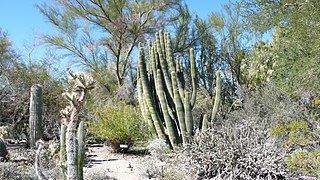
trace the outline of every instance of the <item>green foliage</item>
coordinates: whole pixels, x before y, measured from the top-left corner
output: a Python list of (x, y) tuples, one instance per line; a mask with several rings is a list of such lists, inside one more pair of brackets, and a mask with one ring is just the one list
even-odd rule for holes
[(137, 108), (129, 105), (126, 105), (122, 103), (118, 103), (117, 105), (111, 105), (96, 109), (94, 113), (95, 115), (95, 120), (91, 123), (88, 131), (106, 140), (116, 147), (114, 148), (117, 149), (120, 144), (126, 144), (130, 146), (136, 141), (145, 139), (147, 133), (146, 129), (141, 121), (142, 121), (141, 116)]
[[(131, 61), (131, 54), (133, 53), (138, 41), (145, 38), (145, 37), (168, 24), (169, 19), (178, 16), (175, 10), (179, 5), (180, 0), (160, 1), (131, 1), (125, 0), (119, 1), (97, 0), (89, 1), (85, 0), (60, 2), (60, 0), (53, 0), (55, 5), (43, 4), (37, 6), (41, 12), (48, 20), (59, 32), (56, 36), (44, 35), (45, 42), (59, 49), (67, 50), (67, 55), (74, 57), (78, 62), (91, 71), (97, 72), (102, 69), (96, 68), (102, 63), (108, 62), (108, 65), (112, 65), (116, 69), (108, 68), (115, 74), (117, 83), (119, 87), (123, 84), (128, 76), (131, 76), (129, 80), (135, 81), (134, 73), (129, 73), (130, 70), (135, 70)], [(97, 37), (91, 36), (97, 30), (101, 31), (101, 36)], [(111, 55), (112, 63), (106, 56), (107, 52)], [(107, 76), (102, 78), (109, 78)], [(108, 84), (103, 85), (108, 86)]]
[(311, 143), (311, 140), (307, 138), (306, 137), (307, 133), (311, 131), (310, 130), (306, 122), (297, 120), (294, 120), (294, 121), (281, 124), (277, 124), (271, 128), (271, 132), (273, 135), (282, 136), (287, 136), (285, 144), (289, 146), (293, 144), (305, 145)]
[(276, 67), (276, 63), (274, 59), (275, 59), (273, 55), (273, 46), (265, 42), (258, 42), (248, 54), (248, 56), (242, 64), (241, 67), (242, 74), (244, 81), (244, 83), (248, 89), (253, 90), (258, 87), (264, 86), (265, 84), (271, 80), (274, 70)]
[(295, 120), (290, 122), (279, 124), (277, 124), (271, 128), (271, 133), (278, 136), (282, 137), (286, 149), (290, 152), (286, 158), (286, 162), (291, 171), (298, 173), (305, 174), (309, 174), (319, 176), (318, 171), (319, 173), (320, 167), (320, 161), (319, 157), (320, 153), (320, 146), (316, 144), (319, 142), (319, 131), (315, 130), (309, 125), (304, 121)]
[(286, 160), (288, 167), (293, 171), (305, 174), (308, 174), (319, 175), (320, 167), (320, 158), (319, 160), (320, 154), (320, 150), (315, 150), (317, 151), (309, 152), (299, 151), (294, 153), (289, 157)]
[(298, 0), (294, 1), (290, 0), (273, 1), (247, 0), (242, 2), (242, 15), (246, 21), (247, 29), (254, 33), (258, 32), (263, 33), (272, 31), (272, 39), (270, 51), (263, 54), (270, 54), (269, 59), (277, 63), (277, 67), (273, 73), (274, 79), (278, 85), (287, 90), (289, 94), (296, 97), (306, 91), (314, 91), (318, 92), (320, 87), (318, 81), (318, 77), (320, 73), (318, 60), (320, 56), (318, 49), (320, 45), (319, 36), (320, 29), (318, 25), (318, 18), (320, 14), (318, 10), (320, 6), (320, 1), (312, 0), (307, 1), (303, 0)]

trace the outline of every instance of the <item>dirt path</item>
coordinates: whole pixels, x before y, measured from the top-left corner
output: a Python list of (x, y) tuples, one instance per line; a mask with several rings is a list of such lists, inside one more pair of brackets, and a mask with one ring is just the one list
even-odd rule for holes
[(96, 179), (94, 180), (103, 179), (107, 179), (128, 180), (138, 180), (149, 179), (144, 175), (145, 171), (141, 163), (144, 157), (139, 156), (135, 155), (125, 154), (125, 155), (113, 153), (107, 147), (103, 146), (104, 147), (89, 147), (89, 156), (91, 156), (86, 159), (88, 160), (85, 169), (84, 167), (85, 179)]

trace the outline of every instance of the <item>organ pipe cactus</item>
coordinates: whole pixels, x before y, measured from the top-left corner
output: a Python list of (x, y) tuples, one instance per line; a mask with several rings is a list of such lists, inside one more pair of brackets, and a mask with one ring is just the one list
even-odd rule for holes
[(41, 139), (42, 135), (42, 124), (43, 104), (43, 99), (42, 86), (38, 84), (36, 84), (31, 87), (30, 107), (29, 125), (30, 133), (30, 144), (31, 148), (35, 148), (36, 142), (37, 140)]
[[(79, 179), (79, 174), (78, 176), (79, 169), (83, 169), (83, 162), (83, 158), (78, 160), (78, 142), (79, 142), (76, 138), (76, 132), (78, 128), (79, 123), (77, 118), (81, 110), (84, 105), (86, 96), (89, 90), (94, 89), (94, 82), (91, 76), (87, 75), (83, 73), (79, 73), (77, 74), (69, 71), (71, 83), (73, 84), (71, 91), (64, 93), (65, 98), (69, 101), (69, 105), (65, 109), (60, 112), (63, 118), (63, 122), (66, 126), (66, 140), (65, 138), (67, 162), (66, 165), (67, 166), (66, 171), (66, 176), (68, 180)], [(62, 157), (63, 159), (63, 154)]]
[[(178, 57), (173, 59), (173, 54), (171, 48), (171, 42), (169, 33), (164, 33), (160, 30), (155, 36), (155, 41), (148, 41), (148, 54), (147, 56), (144, 48), (141, 43), (139, 44), (138, 65), (138, 70), (137, 74), (138, 82), (138, 92), (140, 107), (143, 116), (151, 131), (153, 131), (158, 138), (166, 140), (174, 149), (180, 143), (184, 144), (188, 143), (190, 138), (194, 132), (194, 124), (192, 114), (192, 110), (195, 104), (197, 91), (196, 74), (196, 64), (193, 49), (190, 49), (189, 55), (190, 61), (190, 82), (186, 82), (186, 76), (184, 73), (182, 62)], [(216, 100), (216, 104), (214, 109), (215, 115), (218, 109), (219, 100)], [(191, 87), (186, 87), (187, 83)]]

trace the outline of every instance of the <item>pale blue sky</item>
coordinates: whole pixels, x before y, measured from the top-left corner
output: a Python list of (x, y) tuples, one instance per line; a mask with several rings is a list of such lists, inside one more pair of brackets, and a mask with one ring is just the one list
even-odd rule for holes
[[(51, 2), (47, 0), (2, 0), (0, 4), (0, 27), (3, 30), (8, 32), (11, 40), (13, 42), (13, 46), (23, 52), (25, 44), (28, 46), (38, 39), (38, 34), (50, 33), (54, 31), (54, 30), (50, 24), (46, 23), (46, 19), (44, 17), (34, 5), (45, 2)], [(228, 2), (228, 0), (185, 0), (191, 11), (197, 13), (201, 17), (205, 18), (213, 11), (217, 12), (222, 12), (222, 4)]]

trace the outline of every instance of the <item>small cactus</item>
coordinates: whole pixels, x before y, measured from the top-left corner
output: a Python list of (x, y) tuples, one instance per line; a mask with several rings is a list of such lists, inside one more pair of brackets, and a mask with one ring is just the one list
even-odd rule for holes
[(37, 84), (36, 84), (31, 87), (30, 107), (29, 127), (30, 129), (30, 146), (31, 148), (35, 148), (36, 142), (37, 140), (41, 139), (42, 135), (42, 119), (43, 107), (43, 103), (42, 86)]
[(36, 143), (36, 145), (38, 148), (36, 152), (35, 166), (36, 174), (39, 180), (45, 180), (47, 179), (43, 173), (43, 171), (41, 167), (40, 161), (41, 157), (41, 152), (44, 146), (44, 142), (42, 140), (38, 140)]

